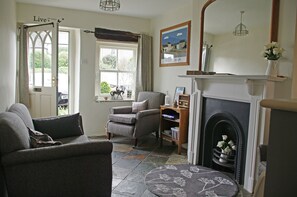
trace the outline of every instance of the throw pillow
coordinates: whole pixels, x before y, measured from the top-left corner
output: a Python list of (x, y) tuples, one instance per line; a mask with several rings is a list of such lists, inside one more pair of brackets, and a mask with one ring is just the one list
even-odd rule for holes
[(41, 132), (33, 130), (29, 128), (28, 128), (30, 139), (30, 144), (32, 148), (37, 148), (51, 146), (56, 145), (60, 145), (63, 144), (59, 141), (54, 141), (49, 135), (41, 133)]
[(65, 115), (66, 116), (53, 117), (45, 118), (33, 119), (35, 130), (41, 131), (41, 132), (49, 134), (53, 139), (57, 139), (61, 138), (77, 136), (81, 135), (84, 133), (82, 127), (80, 113), (75, 113), (77, 114)]
[(145, 101), (137, 102), (133, 102), (132, 105), (132, 113), (136, 113), (143, 110), (146, 110), (148, 106), (148, 100), (143, 100)]

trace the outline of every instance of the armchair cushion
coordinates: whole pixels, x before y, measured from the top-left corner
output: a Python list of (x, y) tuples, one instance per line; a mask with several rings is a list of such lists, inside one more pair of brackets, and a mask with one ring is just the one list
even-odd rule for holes
[(80, 115), (81, 114), (77, 113), (76, 114), (63, 116), (55, 117), (43, 118), (37, 119), (33, 119), (33, 121), (35, 129), (41, 132), (45, 133), (49, 135), (54, 139), (55, 139), (74, 136), (78, 136), (83, 134), (83, 131), (81, 125)]
[(145, 101), (137, 102), (133, 102), (132, 105), (132, 113), (136, 113), (140, 111), (146, 110), (148, 106), (148, 100), (143, 100)]
[(136, 120), (136, 114), (110, 114), (109, 116), (109, 120), (113, 122), (128, 124), (135, 124)]

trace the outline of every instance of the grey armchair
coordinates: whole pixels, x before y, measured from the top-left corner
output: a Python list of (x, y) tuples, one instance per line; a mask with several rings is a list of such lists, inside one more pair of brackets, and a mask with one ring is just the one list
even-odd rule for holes
[(157, 138), (159, 133), (160, 113), (160, 107), (164, 102), (165, 94), (157, 92), (139, 92), (137, 100), (139, 102), (147, 100), (147, 109), (134, 113), (132, 111), (132, 106), (113, 107), (111, 110), (111, 114), (109, 114), (109, 119), (107, 123), (107, 133), (109, 140), (112, 134), (116, 134), (128, 137), (135, 139), (134, 146), (137, 146), (137, 139), (142, 136), (147, 135), (153, 132), (156, 132), (156, 136)]

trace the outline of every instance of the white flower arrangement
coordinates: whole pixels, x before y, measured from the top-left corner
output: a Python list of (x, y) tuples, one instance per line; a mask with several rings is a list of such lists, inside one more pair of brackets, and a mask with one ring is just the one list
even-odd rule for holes
[(264, 46), (263, 57), (267, 60), (278, 60), (281, 56), (282, 58), (282, 54), (285, 50), (279, 46), (280, 45), (276, 42), (272, 42)]
[(228, 140), (227, 141), (228, 137), (227, 135), (222, 135), (222, 139), (224, 140), (218, 142), (217, 144), (217, 148), (218, 146), (222, 151), (223, 152), (227, 154), (229, 154), (232, 150), (236, 150), (236, 146), (232, 140)]

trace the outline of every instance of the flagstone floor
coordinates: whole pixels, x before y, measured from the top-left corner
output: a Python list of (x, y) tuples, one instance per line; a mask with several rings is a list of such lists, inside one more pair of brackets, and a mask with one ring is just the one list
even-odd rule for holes
[[(150, 171), (155, 168), (167, 164), (184, 164), (188, 163), (187, 161), (186, 150), (183, 150), (181, 155), (177, 155), (177, 146), (173, 145), (169, 142), (164, 141), (162, 147), (160, 147), (159, 143), (156, 139), (155, 136), (151, 135), (139, 140), (137, 148), (133, 148), (134, 141), (128, 138), (124, 137), (116, 136), (111, 139), (113, 146), (112, 158), (113, 172), (112, 197), (155, 197), (157, 196), (148, 191), (146, 186), (144, 182), (145, 175)], [(239, 193), (238, 197), (251, 197), (251, 195), (242, 189)], [(102, 137), (91, 137), (91, 139), (102, 139)]]

